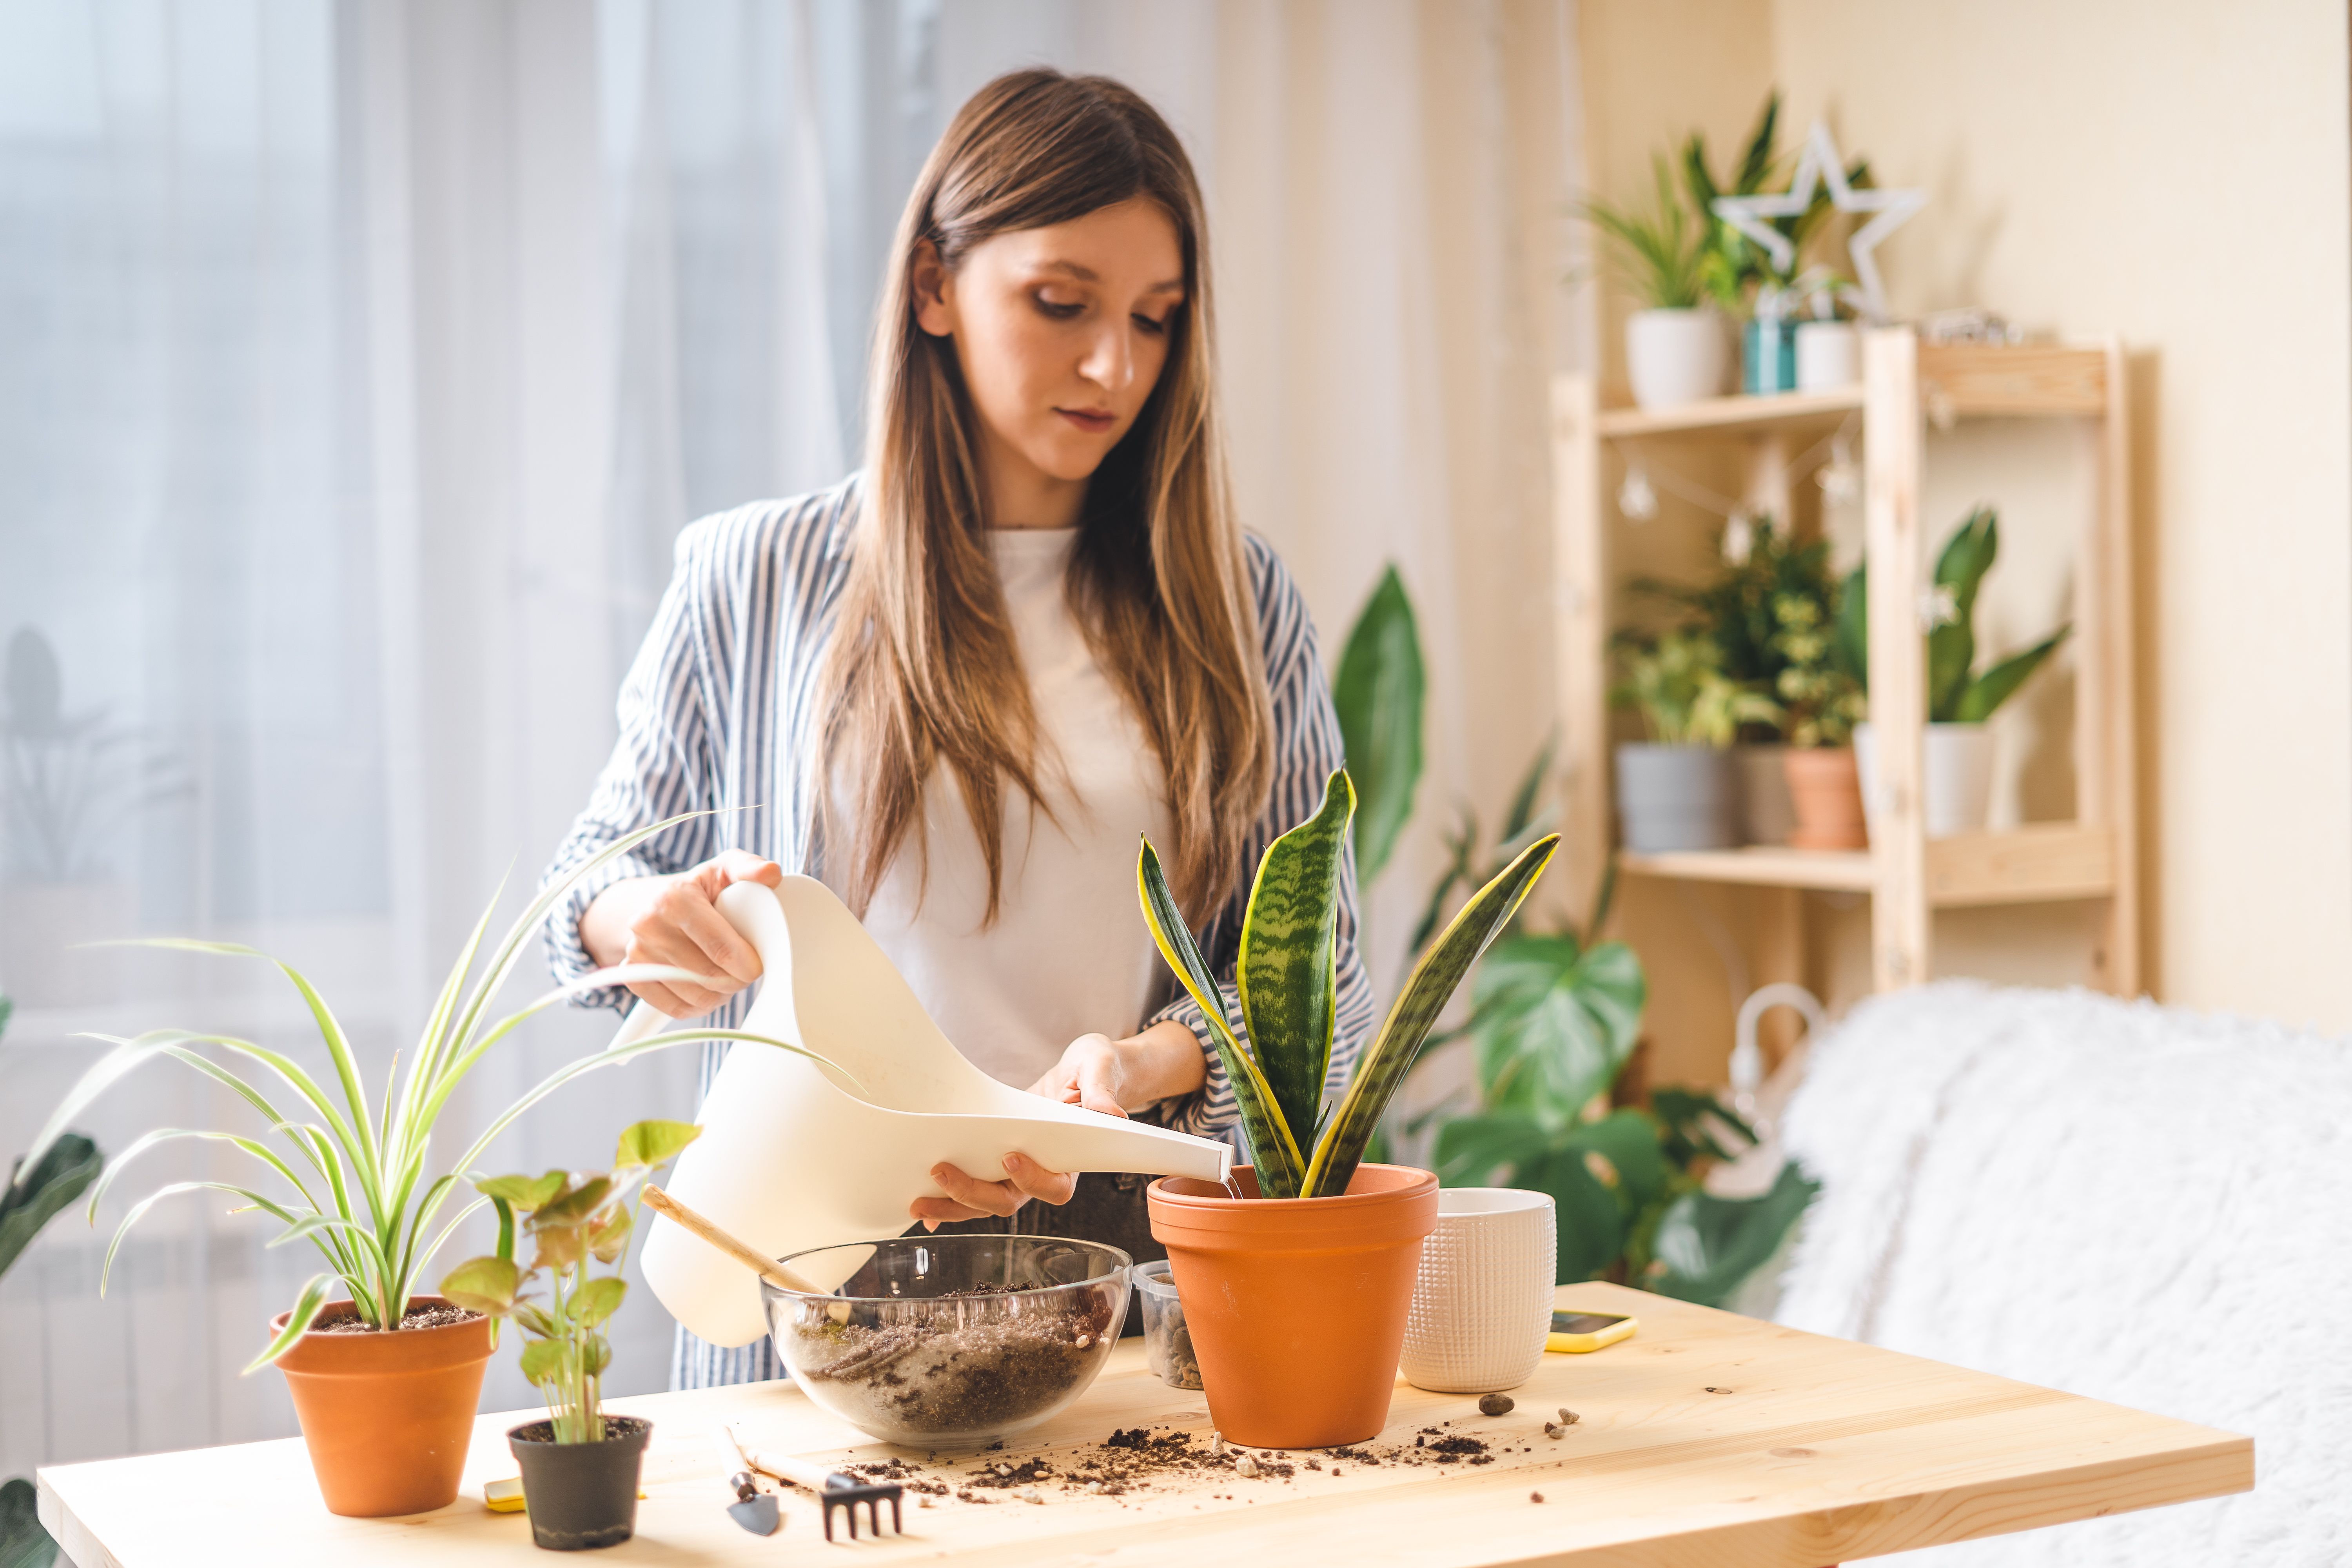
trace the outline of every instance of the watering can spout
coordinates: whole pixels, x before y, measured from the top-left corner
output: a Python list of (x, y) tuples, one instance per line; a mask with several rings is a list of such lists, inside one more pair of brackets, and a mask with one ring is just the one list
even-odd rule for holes
[[(701, 1137), (682, 1154), (667, 1187), (675, 1197), (769, 1257), (896, 1236), (907, 1231), (913, 1200), (940, 1194), (929, 1171), (944, 1161), (984, 1180), (1003, 1180), (1003, 1155), (1017, 1151), (1053, 1171), (1141, 1173), (1225, 1182), (1234, 1160), (1231, 1145), (1047, 1100), (995, 1081), (954, 1049), (877, 944), (829, 889), (807, 877), (787, 877), (777, 889), (739, 882), (721, 891), (716, 906), (761, 956), (764, 974), (741, 1031), (799, 1045), (825, 1061), (746, 1042), (732, 1047), (704, 1099)], [(768, 1331), (757, 1281), (738, 1265), (667, 1221), (650, 1227), (642, 1261), (648, 1285), (685, 1327), (719, 1346), (745, 1345)], [(641, 1002), (614, 1037), (614, 1049), (645, 1038), (666, 1020)], [(839, 1279), (813, 1280), (829, 1290)]]

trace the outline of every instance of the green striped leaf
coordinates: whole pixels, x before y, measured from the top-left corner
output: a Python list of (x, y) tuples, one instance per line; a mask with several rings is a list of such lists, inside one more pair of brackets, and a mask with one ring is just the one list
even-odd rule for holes
[(1289, 1197), (1300, 1194), (1306, 1163), (1258, 1065), (1238, 1044), (1224, 1009), (1222, 992), (1202, 955), (1168, 886), (1156, 851), (1146, 838), (1139, 852), (1138, 872), (1139, 899), (1144, 915), (1163, 958), (1201, 1008), (1234, 1090), (1263, 1196)]
[(1560, 838), (1555, 833), (1538, 840), (1471, 899), (1415, 963), (1402, 993), (1357, 1066), (1349, 1091), (1311, 1163), (1303, 1191), (1310, 1197), (1344, 1194), (1370, 1138), (1444, 1007), (1486, 947), (1509, 922), (1557, 849)]
[(1262, 857), (1247, 904), (1235, 972), (1244, 1025), (1252, 1049), (1287, 1127), (1296, 1131), (1318, 1128), (1331, 1047), (1336, 1006), (1335, 952), (1340, 878), (1355, 801), (1351, 779), (1344, 769), (1329, 775), (1322, 805), (1315, 816), (1275, 840)]

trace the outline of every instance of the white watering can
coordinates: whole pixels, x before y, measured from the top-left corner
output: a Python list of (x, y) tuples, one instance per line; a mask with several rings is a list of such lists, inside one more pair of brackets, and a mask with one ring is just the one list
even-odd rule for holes
[[(1224, 1181), (1234, 1158), (1230, 1145), (1055, 1102), (1000, 1083), (966, 1060), (939, 1029), (887, 955), (830, 889), (809, 877), (786, 876), (777, 889), (739, 881), (719, 893), (716, 908), (759, 954), (764, 973), (741, 1030), (801, 1045), (837, 1064), (839, 1072), (798, 1055), (747, 1042), (731, 1048), (704, 1102), (701, 1137), (682, 1153), (667, 1185), (671, 1195), (767, 1257), (898, 1236), (908, 1227), (912, 1199), (945, 1195), (929, 1173), (944, 1161), (983, 1181), (1005, 1179), (1002, 1155), (1018, 1150), (1051, 1170), (1143, 1173)], [(664, 1306), (690, 1331), (722, 1348), (747, 1344), (768, 1332), (757, 1279), (736, 1260), (666, 1220), (650, 1226), (641, 1259), (646, 1279)], [(616, 1047), (646, 1037), (667, 1020), (640, 1002), (613, 1042)], [(799, 1268), (817, 1289), (834, 1289), (855, 1269), (854, 1262), (829, 1279)]]

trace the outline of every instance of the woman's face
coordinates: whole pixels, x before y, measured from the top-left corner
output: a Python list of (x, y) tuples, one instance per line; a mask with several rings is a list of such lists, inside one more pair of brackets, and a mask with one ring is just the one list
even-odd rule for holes
[(1162, 373), (1173, 316), (1184, 300), (1183, 268), (1177, 228), (1163, 208), (1136, 197), (1060, 225), (996, 235), (972, 247), (950, 272), (926, 243), (914, 269), (918, 324), (930, 335), (952, 338), (964, 380), (986, 431), (992, 464), (1033, 469), (1035, 478), (1066, 482), (1086, 480), (1130, 428)]

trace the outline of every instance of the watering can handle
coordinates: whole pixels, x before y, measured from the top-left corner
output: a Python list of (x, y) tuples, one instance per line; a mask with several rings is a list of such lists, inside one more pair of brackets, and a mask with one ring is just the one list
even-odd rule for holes
[[(774, 892), (761, 882), (735, 882), (720, 891), (713, 905), (740, 936), (757, 951), (760, 947), (762, 924), (746, 905), (755, 893), (768, 893), (772, 900)], [(649, 1002), (638, 1000), (606, 1048), (609, 1052), (623, 1049), (646, 1039), (665, 1027), (670, 1020)], [(764, 972), (770, 954), (761, 953)]]
[(645, 1040), (659, 1031), (670, 1020), (649, 1002), (641, 999), (637, 1001), (629, 1012), (625, 1021), (606, 1048), (610, 1051), (623, 1049)]

